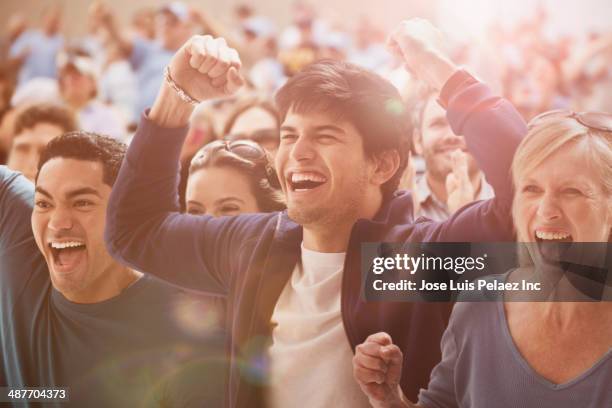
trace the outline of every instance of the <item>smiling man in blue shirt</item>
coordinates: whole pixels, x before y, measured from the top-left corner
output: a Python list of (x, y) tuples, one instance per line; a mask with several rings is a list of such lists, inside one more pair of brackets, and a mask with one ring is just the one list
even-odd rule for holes
[(35, 187), (22, 175), (0, 165), (0, 375), (1, 385), (16, 389), (27, 387), (67, 387), (71, 407), (148, 406), (199, 407), (203, 404), (220, 405), (223, 398), (223, 339), (217, 325), (202, 326), (202, 316), (214, 323), (217, 309), (210, 297), (189, 293), (115, 262), (106, 251), (103, 242), (106, 205), (126, 147), (110, 138), (82, 132), (72, 132), (52, 140), (42, 155)]

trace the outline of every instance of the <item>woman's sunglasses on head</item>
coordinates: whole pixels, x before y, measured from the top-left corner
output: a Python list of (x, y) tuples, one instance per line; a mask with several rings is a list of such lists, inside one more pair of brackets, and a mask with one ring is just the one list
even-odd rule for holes
[(594, 130), (612, 132), (612, 114), (601, 112), (590, 111), (588, 112), (576, 112), (569, 110), (553, 110), (538, 115), (531, 120), (528, 125), (529, 130), (551, 119), (558, 118), (572, 118), (582, 125)]

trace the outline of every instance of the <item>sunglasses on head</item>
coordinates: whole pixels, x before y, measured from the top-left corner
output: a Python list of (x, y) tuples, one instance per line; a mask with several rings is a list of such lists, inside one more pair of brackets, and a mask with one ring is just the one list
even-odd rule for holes
[(280, 187), (276, 174), (269, 160), (268, 155), (265, 149), (256, 143), (250, 140), (241, 140), (231, 141), (226, 140), (222, 141), (213, 142), (200, 152), (201, 157), (207, 154), (215, 155), (213, 154), (221, 149), (241, 158), (252, 162), (261, 169), (263, 169), (267, 180), (273, 187), (278, 188)]
[(259, 163), (262, 162), (268, 162), (266, 151), (259, 145), (249, 140), (234, 140), (236, 141), (225, 140), (223, 143), (225, 150), (229, 152), (251, 161)]
[(528, 125), (528, 129), (531, 129), (551, 119), (558, 118), (572, 118), (582, 125), (594, 130), (612, 132), (612, 115), (607, 113), (590, 111), (586, 112), (576, 112), (568, 110), (553, 110), (538, 115), (531, 120)]

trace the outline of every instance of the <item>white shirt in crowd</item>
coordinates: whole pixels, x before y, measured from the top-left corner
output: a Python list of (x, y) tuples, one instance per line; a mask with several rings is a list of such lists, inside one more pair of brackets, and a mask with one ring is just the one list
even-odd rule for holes
[(113, 108), (97, 100), (93, 100), (78, 112), (78, 121), (81, 129), (85, 131), (97, 133), (110, 136), (122, 142), (126, 142), (126, 126), (124, 121), (120, 114)]
[(137, 121), (140, 113), (135, 111), (138, 94), (136, 86), (136, 78), (128, 61), (124, 60), (120, 60), (109, 65), (103, 73), (99, 83), (100, 99), (103, 101), (112, 105), (120, 112), (125, 123), (132, 123)]
[(269, 350), (271, 369), (271, 384), (268, 404), (273, 407), (289, 407), (293, 406), (350, 408), (369, 407), (368, 399), (362, 392), (353, 377), (352, 368), (353, 354), (343, 325), (341, 313), (341, 288), (345, 253), (324, 253), (307, 250), (302, 245), (301, 262), (297, 264), (276, 305), (272, 317), (272, 344)]

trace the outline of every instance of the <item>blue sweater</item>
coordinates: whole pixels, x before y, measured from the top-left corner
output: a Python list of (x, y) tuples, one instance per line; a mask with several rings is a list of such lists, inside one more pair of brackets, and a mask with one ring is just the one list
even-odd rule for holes
[[(109, 202), (106, 233), (108, 251), (121, 262), (184, 287), (225, 295), (228, 303), (227, 327), (231, 330), (229, 351), (232, 364), (228, 386), (228, 405), (232, 407), (264, 406), (266, 344), (271, 334), (270, 320), (274, 307), (300, 256), (302, 227), (289, 219), (286, 212), (242, 215), (218, 218), (180, 214), (177, 190), (179, 179), (179, 155), (186, 132), (186, 128), (170, 129), (160, 128), (143, 116), (123, 164)], [(456, 90), (449, 98), (448, 119), (454, 132), (465, 136), (467, 145), (495, 191), (496, 199), (477, 202), (463, 208), (445, 222), (438, 223), (422, 219), (414, 221), (411, 194), (400, 191), (381, 208), (374, 219), (357, 221), (351, 233), (344, 269), (341, 298), (342, 316), (347, 337), (353, 349), (371, 334), (380, 331), (388, 332), (403, 351), (404, 363), (401, 385), (405, 394), (414, 401), (419, 389), (427, 386), (431, 370), (440, 360), (440, 340), (448, 321), (452, 305), (444, 303), (366, 302), (361, 298), (360, 249), (363, 242), (481, 242), (514, 241), (510, 212), (512, 189), (509, 171), (513, 155), (526, 130), (524, 121), (508, 101), (495, 96), (484, 84), (476, 83)]]
[(79, 407), (95, 408), (149, 406), (166, 406), (181, 408), (220, 405), (223, 395), (218, 391), (225, 385), (222, 373), (227, 367), (219, 361), (225, 339), (215, 325), (196, 331), (177, 320), (177, 310), (184, 310), (187, 304), (191, 310), (214, 315), (217, 311), (217, 300), (177, 288), (150, 275), (142, 277), (113, 298), (90, 304), (72, 303), (52, 286), (47, 264), (35, 241), (30, 221), (34, 200), (34, 185), (20, 174), (0, 165), (0, 387), (19, 389), (26, 387), (67, 387), (70, 403), (56, 401), (42, 404), (26, 400), (0, 406), (25, 407)]

